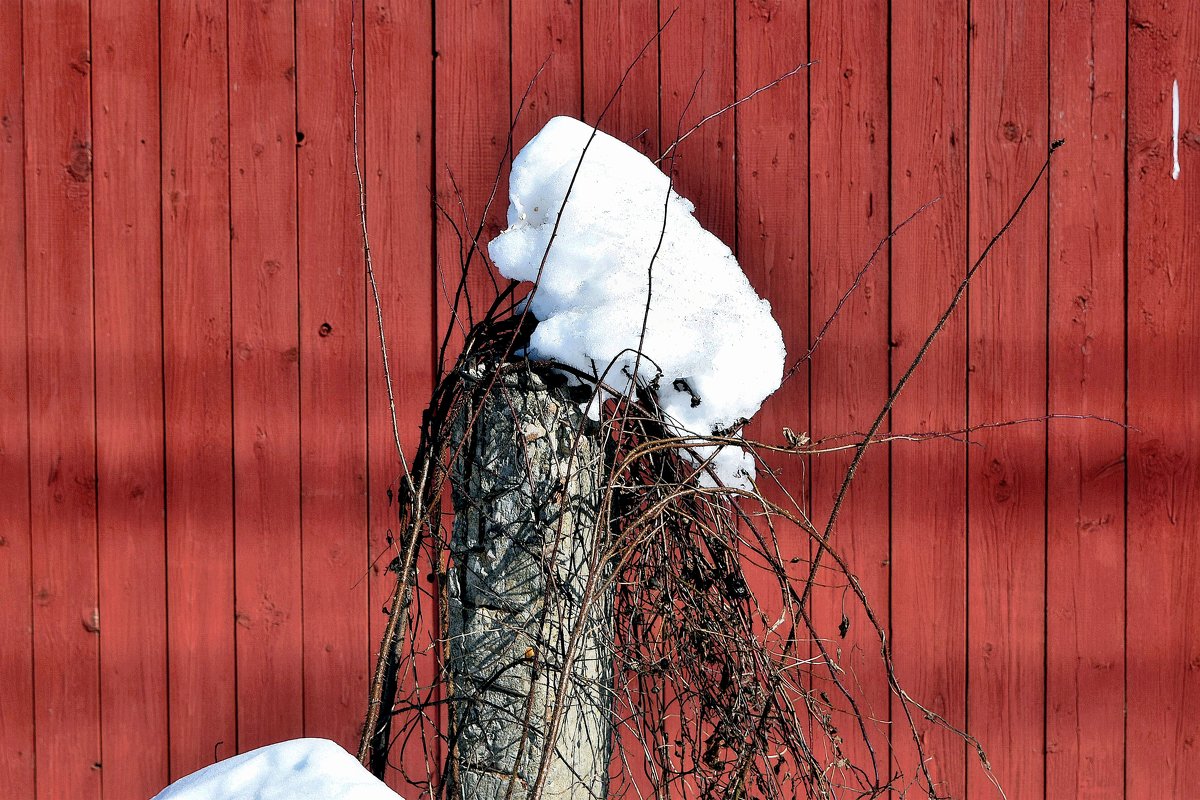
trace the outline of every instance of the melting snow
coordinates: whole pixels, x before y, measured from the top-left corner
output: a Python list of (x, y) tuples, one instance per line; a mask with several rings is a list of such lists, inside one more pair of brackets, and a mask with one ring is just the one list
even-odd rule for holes
[(355, 758), (333, 742), (325, 739), (308, 738), (282, 742), (238, 755), (200, 770), (168, 786), (151, 800), (400, 800), (399, 796), (362, 767)]
[[(754, 414), (781, 382), (785, 354), (781, 333), (767, 302), (757, 296), (728, 247), (695, 220), (693, 205), (670, 189), (668, 177), (638, 151), (573, 118), (555, 117), (520, 151), (511, 168), (508, 228), (489, 244), (489, 253), (502, 275), (519, 280), (540, 282), (529, 308), (538, 321), (530, 346), (531, 356), (557, 360), (589, 374), (601, 373), (606, 383), (622, 392), (629, 389), (641, 340), (640, 383), (656, 383), (660, 406), (677, 425), (677, 432), (710, 435)], [(715, 453), (713, 469), (725, 485), (747, 487), (754, 474), (753, 460), (742, 448), (728, 446)], [(650, 305), (642, 342), (643, 320), (649, 287)], [(714, 454), (712, 447), (697, 449), (703, 458)]]

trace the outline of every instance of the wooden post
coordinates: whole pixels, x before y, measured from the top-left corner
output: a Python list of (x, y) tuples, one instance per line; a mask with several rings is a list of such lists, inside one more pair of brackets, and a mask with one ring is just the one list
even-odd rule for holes
[[(451, 544), (447, 673), (451, 702), (449, 798), (528, 798), (544, 759), (547, 767), (541, 798), (604, 798), (612, 742), (612, 593), (598, 595), (584, 604), (585, 589), (598, 547), (605, 545), (601, 505), (605, 456), (599, 432), (561, 388), (552, 388), (524, 365), (503, 365), (496, 371), (478, 365), (466, 370), (477, 389), (457, 420), (452, 449), (455, 520)], [(556, 714), (562, 715), (552, 756), (545, 760), (546, 735)], [(568, 642), (581, 625), (574, 652), (567, 658)], [(563, 680), (568, 682), (560, 709), (557, 702)]]

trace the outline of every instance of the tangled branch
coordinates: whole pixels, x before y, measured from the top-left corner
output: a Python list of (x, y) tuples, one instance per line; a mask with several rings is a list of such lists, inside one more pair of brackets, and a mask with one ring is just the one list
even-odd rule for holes
[[(447, 684), (447, 577), (455, 559), (443, 508), (464, 448), (460, 425), (473, 426), (485, 400), (498, 394), (497, 376), (507, 370), (524, 370), (599, 411), (599, 437), (605, 452), (602, 500), (589, 541), (586, 587), (572, 619), (554, 620), (559, 629), (571, 631), (559, 667), (569, 674), (590, 605), (612, 598), (611, 684), (590, 687), (607, 704), (617, 745), (607, 788), (613, 796), (726, 798), (875, 797), (916, 786), (929, 798), (939, 797), (939, 783), (929, 770), (921, 724), (941, 725), (970, 743), (990, 777), (990, 768), (979, 742), (912, 698), (895, 673), (887, 633), (855, 575), (832, 541), (838, 514), (867, 447), (882, 441), (957, 433), (880, 434), (881, 424), (985, 260), (1047, 170), (1049, 156), (1025, 197), (970, 270), (868, 430), (837, 446), (792, 435), (785, 446), (746, 441), (729, 431), (713, 436), (681, 436), (657, 403), (655, 380), (608, 381), (609, 366), (589, 376), (562, 364), (530, 361), (524, 354), (535, 322), (513, 283), (496, 290), (482, 315), (476, 310), (487, 298), (470, 296), (468, 276), (483, 258), (479, 240), (484, 225), (456, 224), (446, 208), (438, 207), (460, 237), (459, 272), (454, 292), (444, 291), (453, 319), (439, 350), (438, 382), (423, 418), (419, 448), (405, 470), (398, 497), (402, 533), (391, 569), (398, 575), (371, 691), (359, 758), (381, 775), (395, 752), (423, 752), (423, 774), (404, 773), (404, 779), (439, 798), (454, 781), (456, 737), (445, 705), (460, 696)], [(901, 714), (891, 727), (874, 723), (863, 702), (854, 670), (835, 643), (846, 631), (821, 630), (810, 609), (814, 587), (836, 582), (847, 588), (877, 637), (879, 662)], [(832, 448), (850, 447), (855, 450), (828, 521), (817, 526), (763, 461), (768, 452), (801, 459)], [(771, 490), (723, 488), (703, 454), (731, 445), (748, 448), (759, 464), (759, 483)], [(534, 720), (530, 699), (521, 736), (522, 751), (535, 721), (546, 744), (528, 796), (540, 797), (569, 691), (566, 679), (559, 684), (547, 720)], [(358, 160), (355, 116), (355, 154), (367, 265), (382, 339), (382, 320), (367, 236), (366, 203)], [(894, 737), (909, 736), (915, 749), (911, 764), (894, 763)], [(418, 590), (417, 563), (433, 565), (435, 591)], [(417, 671), (417, 660), (433, 656), (444, 669), (435, 681)], [(673, 157), (679, 141), (717, 114), (709, 114), (663, 152)], [(459, 330), (463, 344), (451, 364), (452, 330)], [(813, 344), (820, 343), (837, 314), (836, 310)], [(515, 768), (506, 790), (510, 797), (517, 783)], [(530, 648), (535, 670), (541, 652)]]

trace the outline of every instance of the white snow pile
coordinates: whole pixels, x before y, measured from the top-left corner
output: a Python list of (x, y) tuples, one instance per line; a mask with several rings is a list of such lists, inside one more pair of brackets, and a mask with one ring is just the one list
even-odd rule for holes
[[(643, 155), (618, 140), (570, 117), (555, 117), (520, 151), (511, 168), (508, 228), (488, 245), (490, 256), (502, 274), (513, 279), (539, 282), (529, 308), (538, 321), (529, 350), (532, 357), (555, 360), (596, 376), (622, 393), (629, 390), (641, 341), (640, 383), (657, 383), (659, 403), (681, 434), (711, 435), (753, 415), (781, 382), (785, 353), (781, 333), (767, 302), (756, 295), (729, 248), (695, 220), (693, 204), (670, 189), (668, 177)], [(714, 455), (712, 447), (696, 449), (725, 485), (748, 488), (755, 472), (752, 458), (742, 448), (726, 446)], [(649, 313), (641, 339), (649, 287)]]
[(369, 773), (356, 759), (335, 743), (326, 739), (306, 738), (282, 742), (238, 755), (200, 770), (171, 784), (151, 800), (400, 800), (400, 796)]

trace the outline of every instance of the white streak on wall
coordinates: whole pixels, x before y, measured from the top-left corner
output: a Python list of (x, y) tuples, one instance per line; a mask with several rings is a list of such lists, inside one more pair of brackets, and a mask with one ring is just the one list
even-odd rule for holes
[(1178, 180), (1180, 175), (1179, 154), (1179, 127), (1180, 123), (1179, 90), (1178, 82), (1176, 79), (1173, 84), (1172, 97), (1172, 140), (1173, 166), (1171, 175), (1174, 180)]

